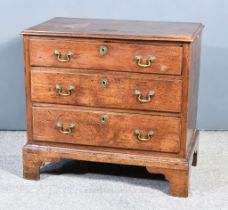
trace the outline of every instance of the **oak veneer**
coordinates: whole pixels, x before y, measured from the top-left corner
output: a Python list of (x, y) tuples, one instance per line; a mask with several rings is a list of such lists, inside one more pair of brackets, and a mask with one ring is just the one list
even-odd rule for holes
[(24, 36), (25, 67), (28, 141), (23, 150), (24, 177), (28, 179), (40, 179), (40, 167), (47, 162), (58, 161), (64, 158), (121, 164), (142, 166), (147, 168), (148, 172), (164, 174), (170, 185), (170, 195), (187, 197), (188, 193), (190, 170), (191, 165), (196, 165), (198, 149), (196, 122), (201, 33), (203, 26), (197, 23), (178, 23), (84, 19), (62, 18), (56, 18), (21, 32)]
[[(85, 41), (81, 39), (70, 41), (64, 41), (61, 39), (50, 40), (46, 39), (30, 39), (30, 64), (33, 66), (41, 66), (62, 67), (77, 68), (98, 69), (122, 71), (138, 72), (143, 73), (153, 73), (177, 75), (181, 74), (182, 54), (182, 47), (177, 44), (172, 46), (160, 43), (160, 45), (156, 44), (153, 44), (117, 43), (98, 41)], [(135, 64), (135, 56), (140, 54), (144, 60), (151, 54), (156, 54), (156, 61), (152, 64), (151, 68), (142, 68), (136, 65)], [(56, 58), (52, 54), (56, 49), (64, 54), (66, 54), (69, 50), (74, 53), (71, 62), (64, 63), (56, 62)], [(98, 53), (99, 47), (104, 45), (107, 47), (107, 55), (102, 56)]]
[[(166, 117), (137, 114), (111, 112), (107, 110), (82, 110), (80, 107), (71, 109), (51, 107), (46, 108), (34, 107), (33, 110), (33, 123), (34, 127), (33, 138), (38, 141), (55, 142), (100, 146), (119, 148), (123, 148), (169, 152), (175, 153), (180, 151), (180, 141), (179, 137), (180, 129), (180, 118)], [(70, 135), (63, 137), (54, 126), (58, 122), (64, 122), (63, 126), (67, 127), (71, 122), (75, 122), (75, 131)], [(147, 135), (147, 133), (152, 127), (155, 134), (152, 141), (144, 142), (138, 141), (134, 133), (136, 128), (142, 130), (142, 135)], [(100, 122), (100, 116), (106, 116), (108, 117), (106, 125)]]
[[(67, 69), (63, 69), (37, 68), (31, 68), (31, 80), (32, 78), (31, 90), (32, 100), (35, 102), (40, 102), (77, 105), (98, 107), (117, 108), (127, 109), (146, 110), (151, 111), (155, 110), (157, 111), (180, 112), (181, 108), (182, 83), (181, 79), (163, 78), (158, 78), (151, 76), (136, 74), (126, 75), (125, 73), (111, 74), (99, 71), (93, 72), (85, 70), (81, 71), (74, 68), (74, 72)], [(59, 97), (59, 94), (55, 91), (56, 84), (60, 84), (63, 89), (67, 89), (70, 85), (75, 85), (75, 90), (70, 97)], [(156, 93), (150, 103), (139, 103), (135, 94), (135, 90), (140, 90), (145, 98), (149, 91), (152, 90)], [(103, 80), (108, 80), (109, 83), (107, 88), (103, 88), (100, 84)], [(88, 88), (88, 84), (90, 84), (90, 88)]]
[(94, 38), (99, 38), (125, 40), (135, 40), (140, 41), (144, 40), (155, 41), (163, 41), (186, 42), (188, 43), (193, 41), (201, 31), (203, 26), (199, 23), (170, 22), (140, 21), (118, 20), (92, 19), (68, 18), (56, 17), (41, 24), (34, 26), (23, 31), (22, 34), (28, 35), (58, 37), (65, 37)]

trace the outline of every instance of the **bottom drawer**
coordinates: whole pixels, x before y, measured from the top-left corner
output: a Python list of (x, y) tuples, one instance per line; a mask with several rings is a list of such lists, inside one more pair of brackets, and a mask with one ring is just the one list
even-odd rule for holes
[(108, 147), (119, 148), (168, 152), (178, 152), (180, 147), (180, 119), (173, 117), (154, 116), (145, 114), (125, 113), (83, 108), (67, 108), (33, 107), (33, 139), (38, 141), (67, 143), (74, 144), (88, 145)]

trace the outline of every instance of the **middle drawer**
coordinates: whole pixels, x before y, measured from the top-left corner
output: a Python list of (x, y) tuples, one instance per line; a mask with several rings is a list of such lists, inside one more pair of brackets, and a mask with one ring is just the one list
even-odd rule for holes
[(36, 68), (31, 70), (31, 86), (32, 102), (38, 102), (51, 103), (66, 104), (83, 106), (116, 108), (127, 109), (146, 110), (157, 111), (180, 112), (181, 110), (181, 89), (182, 83), (180, 79), (168, 77), (156, 76), (140, 74), (113, 73), (99, 72), (88, 70), (90, 71), (71, 70), (63, 69), (41, 70)]

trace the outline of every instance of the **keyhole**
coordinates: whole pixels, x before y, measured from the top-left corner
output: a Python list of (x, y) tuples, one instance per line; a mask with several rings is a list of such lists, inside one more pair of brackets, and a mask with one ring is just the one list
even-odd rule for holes
[(108, 121), (108, 116), (106, 115), (102, 115), (100, 118), (101, 125), (102, 124), (106, 124)]
[(107, 54), (107, 47), (105, 46), (100, 46), (99, 52), (101, 56), (103, 56)]
[(107, 79), (102, 79), (100, 82), (101, 87), (106, 88), (108, 87), (109, 83)]

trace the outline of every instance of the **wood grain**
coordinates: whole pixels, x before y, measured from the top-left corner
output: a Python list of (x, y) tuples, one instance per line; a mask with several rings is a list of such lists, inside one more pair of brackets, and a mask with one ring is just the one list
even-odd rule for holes
[[(60, 39), (52, 40), (48, 40), (30, 39), (31, 58), (30, 63), (33, 66), (48, 66), (57, 67), (80, 68), (100, 69), (111, 70), (125, 71), (147, 73), (170, 74), (176, 75), (181, 74), (182, 51), (182, 47), (178, 46), (168, 46), (161, 43), (160, 45), (137, 44), (135, 42), (131, 44), (107, 43), (95, 40), (90, 42), (76, 41), (63, 41)], [(53, 54), (55, 50), (60, 51), (64, 56), (70, 51), (75, 54), (69, 62), (60, 63)], [(146, 68), (139, 67), (135, 59), (135, 55), (140, 55), (143, 59), (142, 64), (146, 63), (149, 56), (152, 55), (156, 57), (156, 60), (152, 63), (150, 67)], [(107, 55), (100, 55), (99, 50), (101, 46), (107, 46)]]
[(189, 74), (189, 82), (188, 87), (189, 85), (188, 92), (188, 110), (186, 119), (188, 119), (187, 122), (187, 138), (186, 147), (187, 149), (189, 145), (194, 134), (195, 130), (197, 127), (197, 122), (198, 92), (200, 73), (200, 62), (201, 42), (201, 32), (190, 46), (190, 58), (189, 63), (190, 61), (189, 67), (190, 65)]
[(30, 63), (30, 56), (29, 45), (29, 41), (30, 41), (28, 36), (24, 36), (23, 38), (24, 46), (24, 70), (25, 80), (26, 86), (25, 84), (26, 102), (26, 119), (27, 135), (27, 139), (28, 143), (31, 143), (33, 139), (32, 134), (33, 129), (32, 128), (32, 122), (31, 124), (32, 118), (32, 109), (31, 92), (31, 86)]
[[(105, 111), (92, 111), (77, 109), (76, 108), (71, 110), (67, 109), (45, 108), (34, 107), (33, 110), (33, 139), (42, 141), (61, 142), (75, 144), (93, 145), (100, 146), (146, 150), (169, 152), (178, 152), (180, 140), (179, 138), (180, 126), (180, 121), (178, 118), (141, 115), (137, 114), (117, 113)], [(66, 129), (70, 123), (74, 123), (76, 127), (72, 134), (66, 135), (61, 134), (55, 127), (57, 122), (61, 122)], [(147, 136), (148, 131), (153, 130), (155, 134), (150, 141), (146, 142), (139, 141), (134, 134), (135, 129), (140, 129), (142, 133), (142, 136)], [(102, 115), (106, 115), (108, 118), (107, 124), (103, 124), (99, 121)]]
[(57, 162), (61, 160), (59, 157), (51, 157), (47, 155), (46, 157), (43, 157), (32, 151), (27, 149), (23, 148), (23, 176), (25, 179), (34, 180), (39, 180), (40, 178), (40, 168), (45, 165), (46, 162)]
[(144, 166), (151, 173), (164, 174), (166, 179), (170, 182), (170, 194), (174, 196), (185, 197), (188, 195), (189, 175), (189, 168), (188, 163), (186, 163), (185, 159), (177, 158), (153, 156), (149, 156), (142, 154), (134, 154), (134, 155), (122, 153), (117, 150), (116, 152), (107, 152), (103, 150), (98, 150), (97, 148), (91, 149), (78, 149), (62, 148), (47, 146), (42, 146), (29, 144), (25, 146), (23, 150), (24, 162), (24, 178), (29, 179), (36, 180), (40, 178), (40, 167), (47, 162), (56, 162), (61, 159), (65, 158), (69, 159), (82, 160), (120, 164), (131, 165)]
[[(32, 70), (31, 75), (31, 84), (32, 101), (37, 102), (55, 103), (97, 107), (105, 107), (123, 109), (151, 110), (173, 112), (181, 112), (181, 102), (182, 84), (181, 80), (175, 79), (167, 79), (155, 78), (147, 76), (135, 75), (133, 74), (129, 77), (122, 73), (113, 75), (106, 72), (98, 72), (93, 74), (89, 71), (78, 71), (75, 69), (73, 73), (66, 69), (62, 70), (63, 69), (49, 70), (45, 71), (40, 68), (42, 70)], [(60, 84), (65, 92), (70, 85), (74, 85), (77, 89), (69, 96), (61, 96), (55, 91), (56, 84)], [(139, 102), (135, 94), (135, 90), (140, 90), (144, 99), (148, 97), (149, 90), (155, 91), (155, 97), (154, 95), (149, 103), (143, 103)], [(108, 87), (106, 88), (102, 87), (100, 83), (104, 79), (108, 80)]]
[(148, 172), (153, 173), (159, 174), (163, 174), (165, 177), (169, 182), (169, 191), (172, 196), (182, 197), (186, 197), (188, 196), (189, 178), (189, 170), (181, 170), (162, 168), (150, 167), (146, 167), (148, 171)]
[(22, 34), (42, 36), (48, 36), (71, 37), (82, 37), (99, 38), (114, 39), (141, 40), (154, 40), (188, 42), (193, 41), (197, 34), (202, 30), (203, 26), (201, 23), (162, 22), (148, 21), (113, 20), (97, 19), (90, 19), (68, 18), (57, 17), (36, 26), (30, 28), (23, 31)]
[[(196, 124), (197, 110), (197, 98), (199, 74), (201, 32), (203, 28), (202, 24), (194, 23), (178, 23), (138, 21), (103, 20), (89, 19), (56, 18), (23, 31), (24, 39), (27, 117), (28, 141), (23, 151), (24, 178), (36, 180), (40, 178), (40, 169), (45, 163), (58, 161), (64, 158), (91, 161), (120, 164), (143, 166), (151, 173), (162, 173), (170, 184), (170, 194), (174, 196), (186, 197), (188, 193), (190, 170), (191, 166), (197, 164), (198, 144)], [(149, 90), (155, 90), (155, 95), (150, 103), (140, 104), (136, 99), (134, 93), (136, 89), (140, 90), (144, 99)], [(55, 91), (55, 84), (61, 85), (64, 91), (69, 85), (75, 85), (77, 90), (69, 96), (61, 97)], [(71, 50), (76, 54), (67, 62), (61, 63), (53, 54), (54, 50), (59, 50), (63, 56)], [(142, 56), (142, 64), (146, 64), (149, 55), (155, 56), (156, 60), (147, 68), (139, 67), (134, 58), (137, 54)], [(61, 122), (65, 131), (71, 122), (76, 126), (69, 135), (64, 135), (56, 127), (56, 122)], [(140, 129), (141, 137), (147, 137), (148, 131), (153, 130), (155, 134), (147, 141), (140, 141), (134, 133), (135, 129)], [(106, 55), (101, 56), (99, 52), (100, 46), (105, 46), (108, 50)], [(107, 88), (101, 88), (100, 83), (104, 79), (108, 80)], [(102, 116), (108, 117), (107, 123), (101, 123)]]
[(190, 44), (183, 44), (183, 60), (182, 89), (182, 101), (181, 124), (182, 129), (181, 136), (181, 150), (180, 155), (186, 157), (190, 142), (193, 138), (195, 131), (197, 127), (196, 123), (197, 119), (198, 92), (199, 76), (200, 58), (201, 38), (201, 34), (198, 34), (197, 38)]

